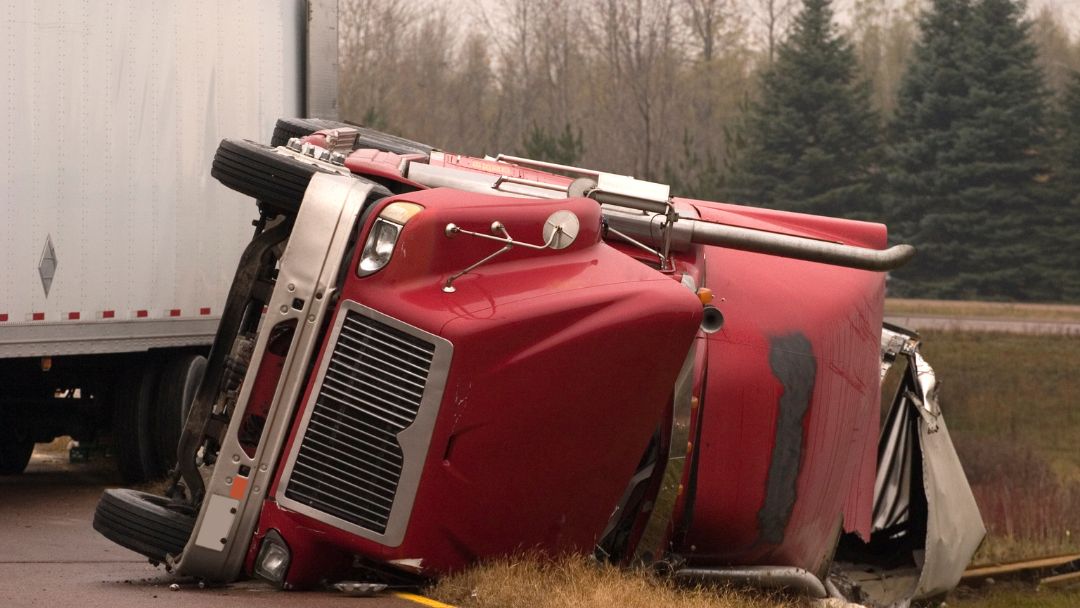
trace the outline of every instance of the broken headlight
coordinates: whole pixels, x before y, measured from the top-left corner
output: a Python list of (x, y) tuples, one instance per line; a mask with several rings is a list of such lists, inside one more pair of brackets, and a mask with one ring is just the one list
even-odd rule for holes
[(286, 543), (277, 531), (272, 530), (267, 533), (262, 542), (255, 564), (254, 574), (280, 587), (284, 584), (285, 577), (291, 560), (291, 553)]
[(422, 207), (413, 203), (403, 202), (395, 202), (388, 205), (382, 210), (370, 229), (357, 270), (357, 274), (362, 277), (370, 275), (383, 268), (389, 263), (399, 236), (406, 223), (414, 216), (421, 211)]

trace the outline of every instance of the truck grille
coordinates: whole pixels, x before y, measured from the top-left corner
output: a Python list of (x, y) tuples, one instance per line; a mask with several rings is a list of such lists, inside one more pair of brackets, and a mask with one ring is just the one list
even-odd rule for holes
[(413, 423), (419, 411), (435, 351), (436, 345), (348, 309), (321, 383), (285, 491), (288, 498), (377, 533), (385, 532), (401, 476), (404, 457), (397, 435)]

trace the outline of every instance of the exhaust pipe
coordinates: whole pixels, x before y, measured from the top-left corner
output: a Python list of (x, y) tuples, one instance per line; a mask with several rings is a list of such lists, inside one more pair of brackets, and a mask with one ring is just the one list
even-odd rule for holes
[(703, 308), (703, 315), (701, 323), (701, 328), (704, 333), (709, 334), (715, 333), (721, 329), (724, 322), (724, 318), (722, 313), (719, 309), (712, 305), (705, 305)]
[(692, 220), (691, 242), (707, 245), (712, 245), (851, 268), (880, 272), (893, 270), (907, 264), (913, 257), (916, 251), (912, 245), (900, 244), (883, 250), (872, 249), (727, 225)]
[(882, 250), (872, 249), (803, 237), (789, 235), (686, 218), (680, 218), (669, 227), (664, 226), (664, 217), (604, 208), (604, 217), (609, 226), (617, 231), (655, 246), (662, 246), (667, 235), (671, 250), (685, 251), (693, 244), (710, 245), (870, 271), (881, 272), (893, 270), (909, 262), (916, 252), (912, 245), (902, 244)]

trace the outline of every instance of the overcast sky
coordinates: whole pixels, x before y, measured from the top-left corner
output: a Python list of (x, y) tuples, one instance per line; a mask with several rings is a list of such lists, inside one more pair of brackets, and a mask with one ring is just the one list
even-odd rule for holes
[[(1069, 30), (1075, 34), (1080, 30), (1080, 0), (1028, 0), (1029, 11), (1032, 15), (1043, 6), (1050, 6), (1059, 11)], [(482, 10), (494, 14), (498, 14), (499, 8), (505, 4), (504, 0), (441, 0), (437, 4), (450, 7), (452, 14), (467, 14), (473, 11)], [(854, 3), (854, 0), (834, 0), (834, 5), (841, 19)], [(752, 6), (755, 0), (733, 0), (737, 3), (746, 6)], [(893, 0), (894, 4), (898, 4), (903, 0)]]

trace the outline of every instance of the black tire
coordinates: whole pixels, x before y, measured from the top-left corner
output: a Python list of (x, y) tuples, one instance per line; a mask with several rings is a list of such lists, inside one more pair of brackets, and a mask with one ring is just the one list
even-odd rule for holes
[(277, 120), (271, 141), (271, 146), (275, 147), (285, 145), (289, 139), (304, 137), (317, 131), (322, 130), (348, 127), (356, 129), (360, 132), (357, 143), (354, 149), (365, 148), (372, 148), (398, 154), (421, 154), (428, 157), (434, 148), (428, 145), (373, 129), (348, 124), (340, 122), (321, 119), (283, 118)]
[(272, 148), (246, 140), (225, 139), (220, 144), (212, 164), (211, 175), (228, 187), (285, 212), (295, 213), (299, 208), (308, 185), (314, 175), (322, 170), (315, 166), (284, 155), (275, 153)]
[(167, 471), (176, 463), (178, 442), (192, 402), (205, 371), (207, 360), (202, 355), (191, 353), (183, 353), (175, 356), (166, 362), (162, 369), (156, 395), (156, 404), (152, 412), (152, 433), (155, 438), (156, 470)]
[(0, 475), (17, 475), (23, 473), (29, 462), (34, 448), (33, 438), (24, 432), (16, 423), (11, 414), (0, 411)]
[(93, 520), (93, 528), (113, 542), (143, 555), (156, 562), (163, 562), (168, 554), (177, 555), (182, 552), (194, 528), (195, 518), (193, 510), (185, 505), (180, 505), (164, 497), (129, 489), (110, 489), (105, 491), (98, 503)]
[(142, 483), (161, 476), (165, 472), (158, 468), (151, 431), (153, 402), (160, 368), (158, 361), (150, 359), (132, 369), (129, 374), (120, 379), (115, 393), (113, 415), (113, 436), (119, 470), (126, 483)]
[[(272, 148), (246, 140), (225, 139), (220, 144), (214, 159), (211, 174), (223, 184), (237, 191), (252, 197), (283, 212), (293, 214), (298, 211), (309, 183), (316, 173), (327, 173), (323, 169), (288, 156), (274, 152)], [(376, 198), (392, 194), (384, 187), (377, 184), (370, 196)], [(369, 181), (357, 176), (352, 176), (357, 180)]]

